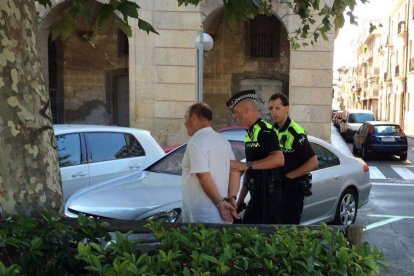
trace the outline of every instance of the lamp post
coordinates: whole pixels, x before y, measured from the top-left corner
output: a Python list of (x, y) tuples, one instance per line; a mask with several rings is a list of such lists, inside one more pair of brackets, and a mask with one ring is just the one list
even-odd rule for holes
[(197, 48), (198, 66), (198, 102), (203, 102), (203, 64), (204, 52), (209, 52), (212, 48), (214, 43), (212, 38), (209, 34), (201, 32), (199, 33), (198, 33), (195, 39), (195, 43)]

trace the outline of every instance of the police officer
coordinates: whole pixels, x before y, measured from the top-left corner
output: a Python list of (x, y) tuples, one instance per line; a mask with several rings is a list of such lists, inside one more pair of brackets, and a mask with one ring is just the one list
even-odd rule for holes
[(239, 92), (234, 95), (227, 101), (226, 105), (231, 109), (233, 118), (238, 121), (239, 126), (247, 127), (245, 141), (246, 163), (237, 161), (231, 161), (231, 169), (246, 172), (243, 185), (237, 201), (238, 206), (244, 203), (244, 198), (249, 190), (251, 198), (243, 217), (243, 223), (258, 224), (270, 224), (281, 223), (281, 188), (278, 168), (284, 165), (284, 159), (283, 154), (279, 147), (276, 133), (271, 124), (261, 119), (256, 100), (256, 95), (254, 90), (247, 90)]
[(306, 132), (301, 126), (291, 119), (288, 114), (289, 110), (289, 101), (286, 95), (280, 93), (276, 93), (271, 96), (269, 100), (269, 109), (275, 123), (274, 127), (276, 128), (280, 146), (284, 154), (285, 162), (282, 171), (284, 175), (283, 181), (283, 209), (282, 222), (285, 224), (299, 224), (302, 216), (304, 201), (304, 197), (310, 195), (309, 180), (310, 172), (318, 167), (318, 160), (307, 138)]

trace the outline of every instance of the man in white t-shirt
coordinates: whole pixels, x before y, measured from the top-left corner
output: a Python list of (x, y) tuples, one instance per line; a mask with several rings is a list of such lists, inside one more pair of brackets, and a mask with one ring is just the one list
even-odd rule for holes
[(189, 107), (185, 115), (185, 124), (188, 133), (191, 137), (188, 142), (182, 165), (183, 222), (216, 223), (231, 223), (234, 218), (239, 219), (236, 209), (236, 197), (239, 190), (240, 180), (240, 172), (230, 170), (230, 161), (235, 159), (229, 142), (211, 128), (212, 112), (209, 106), (203, 103), (196, 103)]

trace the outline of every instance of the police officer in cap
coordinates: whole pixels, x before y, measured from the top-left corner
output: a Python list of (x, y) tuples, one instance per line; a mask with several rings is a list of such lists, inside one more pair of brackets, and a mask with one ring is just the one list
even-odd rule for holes
[(283, 181), (283, 211), (282, 220), (283, 224), (299, 224), (301, 219), (304, 203), (304, 196), (311, 196), (310, 183), (311, 177), (310, 172), (318, 167), (318, 160), (307, 138), (306, 132), (301, 126), (291, 119), (288, 114), (289, 110), (289, 101), (286, 95), (280, 93), (276, 93), (271, 96), (269, 100), (269, 109), (275, 123), (274, 127), (276, 128), (280, 146), (283, 152), (285, 160), (285, 164), (282, 170), (284, 176)]
[(225, 103), (232, 112), (232, 117), (237, 121), (239, 125), (247, 128), (246, 133), (245, 141), (246, 163), (237, 161), (231, 161), (231, 169), (233, 169), (246, 172), (242, 188), (237, 201), (238, 206), (245, 203), (243, 202), (248, 191), (251, 197), (243, 217), (243, 223), (256, 224), (272, 224), (281, 223), (281, 192), (279, 172), (279, 168), (284, 165), (284, 157), (279, 145), (276, 133), (272, 125), (261, 118), (256, 101), (256, 95), (254, 90), (247, 90), (236, 93)]

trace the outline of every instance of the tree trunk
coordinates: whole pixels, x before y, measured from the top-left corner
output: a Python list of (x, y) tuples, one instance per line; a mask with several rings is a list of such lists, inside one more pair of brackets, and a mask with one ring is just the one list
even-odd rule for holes
[(48, 93), (46, 87), (37, 46), (37, 18), (34, 0), (0, 0), (0, 7), (0, 206), (3, 211), (11, 214), (34, 215), (39, 211), (48, 211), (54, 215), (61, 214), (63, 201), (58, 161), (52, 124)]

